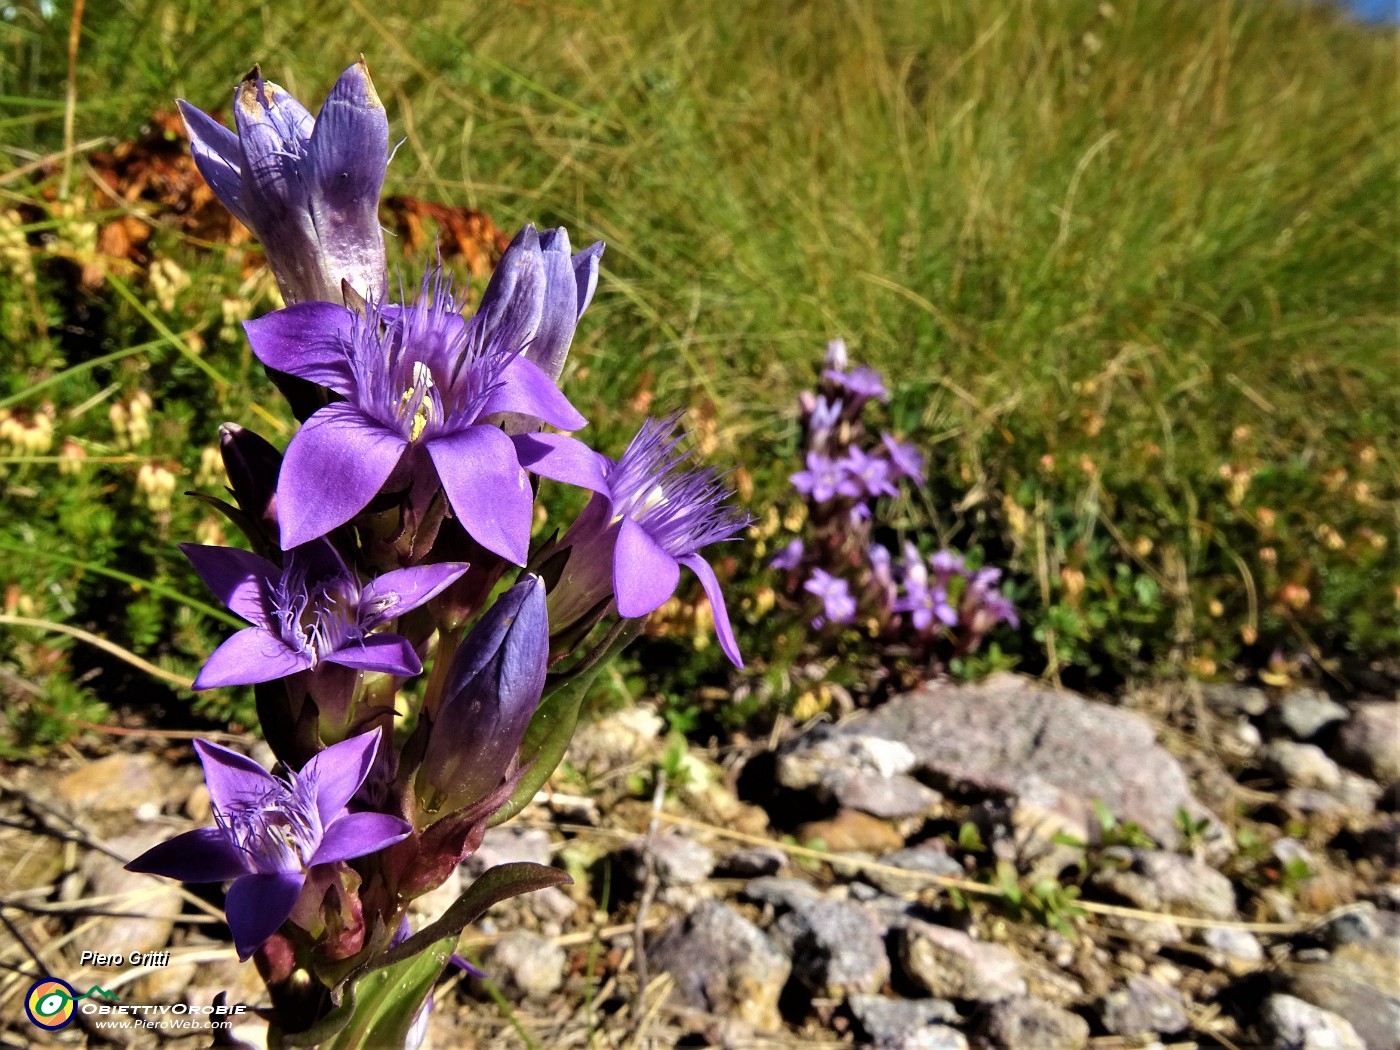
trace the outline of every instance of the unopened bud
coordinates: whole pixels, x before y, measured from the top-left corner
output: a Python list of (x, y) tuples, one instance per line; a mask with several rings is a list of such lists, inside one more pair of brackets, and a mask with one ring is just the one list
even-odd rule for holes
[(456, 811), (477, 802), (499, 787), (515, 766), (521, 742), (543, 693), (549, 652), (549, 628), (543, 580), (531, 574), (499, 597), (477, 622), (452, 659), (439, 706), (433, 717), (424, 760), (417, 779), (417, 793), (429, 814)]

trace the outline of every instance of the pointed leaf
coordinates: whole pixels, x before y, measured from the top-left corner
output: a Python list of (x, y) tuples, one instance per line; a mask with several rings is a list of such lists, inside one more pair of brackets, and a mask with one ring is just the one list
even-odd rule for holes
[(417, 955), (366, 973), (347, 988), (341, 1005), (308, 1030), (298, 1033), (280, 1033), (281, 1045), (289, 1047), (318, 1047), (322, 1050), (366, 1050), (371, 1047), (403, 1047), (420, 1009), (452, 956), (457, 938), (453, 935), (442, 938)]
[(438, 920), (411, 936), (371, 965), (374, 970), (413, 957), (446, 937), (456, 938), (464, 928), (477, 920), (496, 903), (529, 892), (569, 884), (573, 881), (568, 874), (557, 868), (529, 862), (515, 862), (495, 866), (483, 873)]

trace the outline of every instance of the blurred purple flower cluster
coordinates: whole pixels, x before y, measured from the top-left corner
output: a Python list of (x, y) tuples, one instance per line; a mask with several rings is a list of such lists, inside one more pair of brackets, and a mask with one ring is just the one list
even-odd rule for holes
[[(590, 678), (677, 589), (683, 565), (701, 580), (724, 654), (742, 665), (718, 580), (702, 551), (736, 537), (748, 523), (716, 471), (694, 463), (676, 415), (648, 421), (616, 462), (572, 435), (588, 423), (560, 389), (571, 341), (598, 284), (602, 242), (574, 253), (566, 230), (524, 227), (511, 242), (469, 318), (448, 276), (435, 266), (406, 301), (391, 300), (377, 207), (390, 153), (387, 115), (362, 61), (343, 72), (317, 118), (254, 69), (233, 92), (234, 131), (181, 101), (195, 162), (217, 197), (260, 239), (287, 306), (244, 324), (252, 350), (286, 395), (302, 425), (284, 450), (232, 422), (220, 429), (231, 502), (207, 496), (243, 533), (251, 549), (182, 545), (209, 588), (248, 625), (212, 652), (194, 688), (255, 685), (260, 727), (279, 764), (273, 773), (209, 741), (196, 742), (213, 801), (215, 826), (176, 837), (132, 861), (132, 869), (189, 881), (230, 882), (226, 913), (240, 957), (256, 956), (287, 1031), (305, 1031), (340, 999), (352, 977), (461, 930), (465, 905), (428, 930), (406, 933), (407, 905), (443, 882), (479, 844), (487, 827), (531, 798), (559, 761)], [(580, 487), (591, 499), (563, 536), (532, 538), (541, 479)], [(519, 865), (489, 883), (495, 898), (566, 880)], [(427, 669), (423, 688), (402, 688)]]
[(893, 533), (889, 513), (905, 486), (924, 485), (925, 457), (918, 448), (886, 431), (873, 435), (864, 422), (869, 405), (889, 400), (881, 373), (867, 366), (851, 367), (844, 341), (829, 342), (818, 389), (800, 394), (799, 404), (803, 441), (803, 468), (790, 477), (806, 505), (805, 534), (788, 542), (768, 564), (784, 574), (788, 594), (805, 597), (812, 609), (812, 626), (820, 630), (832, 625), (866, 624), (876, 641), (895, 644), (928, 660), (970, 654), (998, 624), (1019, 625), (1013, 604), (999, 587), (1001, 571), (993, 567), (971, 568), (962, 555), (941, 549), (926, 557), (912, 538), (886, 546), (874, 538)]

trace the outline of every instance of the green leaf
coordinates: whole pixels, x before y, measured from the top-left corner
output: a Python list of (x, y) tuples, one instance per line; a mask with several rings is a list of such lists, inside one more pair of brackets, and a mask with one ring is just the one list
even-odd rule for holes
[(371, 970), (389, 966), (427, 949), (439, 938), (450, 935), (455, 940), (463, 928), (475, 921), (492, 906), (500, 901), (532, 891), (572, 883), (570, 876), (560, 869), (529, 862), (514, 862), (495, 866), (483, 873), (447, 910), (438, 920), (418, 932), (368, 966)]
[(457, 938), (456, 933), (443, 937), (425, 950), (391, 964), (366, 973), (348, 989), (341, 1005), (306, 1032), (280, 1036), (280, 1045), (290, 1047), (319, 1047), (323, 1050), (371, 1050), (382, 1047), (403, 1047), (415, 1017), (454, 951)]

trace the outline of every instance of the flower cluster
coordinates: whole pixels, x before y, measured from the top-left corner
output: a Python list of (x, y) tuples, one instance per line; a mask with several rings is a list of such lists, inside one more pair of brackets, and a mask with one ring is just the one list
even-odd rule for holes
[[(564, 881), (564, 874), (523, 864), (489, 875), (432, 927), (411, 934), (406, 924), (408, 902), (440, 885), (479, 844), (489, 822), (514, 812), (553, 772), (590, 678), (678, 588), (681, 565), (700, 578), (723, 651), (738, 666), (741, 658), (705, 548), (735, 538), (747, 524), (718, 473), (693, 463), (676, 415), (648, 421), (616, 461), (573, 436), (588, 422), (559, 388), (573, 336), (598, 284), (601, 242), (574, 253), (566, 230), (526, 227), (513, 239), (469, 318), (448, 275), (433, 267), (406, 301), (389, 299), (377, 205), (389, 157), (388, 120), (362, 61), (344, 71), (316, 118), (255, 68), (234, 91), (234, 131), (180, 102), (196, 163), (217, 197), (258, 236), (288, 305), (244, 324), (252, 350), (287, 396), (302, 424), (284, 450), (234, 423), (222, 426), (220, 448), (231, 500), (207, 497), (245, 536), (252, 550), (185, 544), (182, 549), (211, 591), (248, 624), (212, 652), (194, 688), (254, 685), (261, 728), (279, 763), (274, 773), (208, 741), (196, 742), (213, 802), (215, 826), (180, 835), (131, 862), (131, 869), (196, 882), (227, 882), (226, 915), (240, 958), (255, 956), (277, 1006), (280, 1031), (303, 1033), (334, 1022), (359, 976), (401, 960), (462, 929), (473, 902)], [(563, 536), (531, 540), (541, 479), (581, 487), (592, 498)], [(422, 994), (399, 1017), (422, 1026)], [(424, 688), (403, 688), (427, 670)]]
[(866, 407), (889, 398), (881, 374), (868, 366), (851, 367), (843, 340), (829, 343), (817, 392), (804, 392), (799, 399), (804, 449), (804, 466), (790, 478), (806, 505), (807, 536), (789, 541), (768, 564), (784, 573), (790, 594), (803, 596), (812, 607), (811, 624), (816, 628), (867, 622), (876, 640), (911, 650), (927, 662), (950, 650), (955, 656), (970, 653), (999, 624), (1019, 625), (1013, 605), (998, 585), (1001, 574), (995, 567), (971, 568), (963, 556), (941, 549), (926, 557), (910, 538), (900, 543), (886, 513), (908, 485), (924, 485), (925, 457), (918, 448), (885, 431), (872, 438), (865, 426)]

